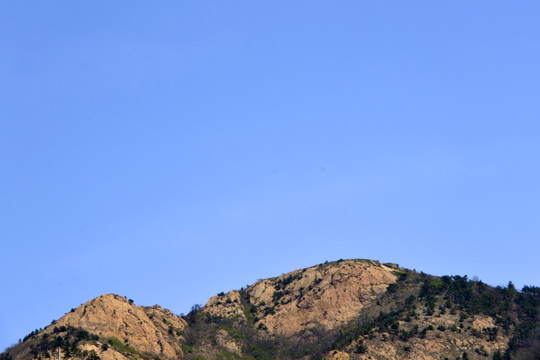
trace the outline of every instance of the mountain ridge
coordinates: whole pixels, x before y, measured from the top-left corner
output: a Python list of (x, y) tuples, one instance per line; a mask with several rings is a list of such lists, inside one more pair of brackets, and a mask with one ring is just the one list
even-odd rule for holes
[(465, 276), (433, 276), (402, 268), (395, 264), (363, 259), (350, 259), (325, 263), (260, 280), (249, 286), (211, 297), (204, 306), (195, 306), (186, 316), (179, 316), (159, 306), (136, 306), (132, 300), (113, 294), (103, 294), (79, 306), (45, 328), (27, 335), (22, 342), (2, 353), (0, 360), (23, 359), (44, 359), (58, 356), (58, 349), (63, 359), (119, 360), (130, 359), (353, 359), (503, 359), (522, 359), (540, 357), (539, 330), (540, 288), (530, 286), (518, 291), (511, 285), (494, 288)]

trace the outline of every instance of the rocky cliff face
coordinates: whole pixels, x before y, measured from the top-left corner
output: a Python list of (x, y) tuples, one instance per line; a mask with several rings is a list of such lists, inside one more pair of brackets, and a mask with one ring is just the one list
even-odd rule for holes
[[(176, 329), (183, 331), (186, 325), (185, 321), (159, 306), (149, 307), (141, 307), (133, 305), (125, 298), (114, 294), (107, 294), (98, 297), (84, 304), (57, 321), (55, 327), (70, 326), (84, 329), (93, 334), (97, 335), (101, 338), (115, 338), (143, 353), (152, 353), (161, 354), (167, 358), (176, 358), (182, 354), (179, 344), (181, 338), (177, 333)], [(171, 326), (176, 330), (169, 333), (169, 326)], [(47, 332), (53, 331), (50, 326)]]
[(56, 356), (59, 350), (63, 359), (115, 360), (138, 359), (183, 359), (187, 360), (220, 359), (333, 359), (502, 359), (540, 359), (540, 287), (526, 287), (520, 292), (513, 288), (492, 288), (480, 282), (457, 276), (436, 277), (369, 260), (341, 260), (290, 272), (277, 277), (261, 280), (246, 288), (216, 295), (203, 307), (181, 318), (157, 305), (151, 307), (137, 306), (125, 298), (114, 294), (102, 295), (82, 305), (41, 331), (30, 334), (22, 343), (0, 355), (0, 360), (23, 359), (44, 359)]
[[(171, 359), (183, 358), (183, 353), (180, 346), (183, 340), (182, 333), (186, 326), (186, 322), (169, 311), (156, 305), (152, 307), (136, 306), (124, 297), (112, 294), (105, 294), (94, 299), (73, 310), (35, 336), (36, 343), (33, 348), (41, 349), (41, 344), (58, 343), (56, 339), (60, 337), (71, 343), (80, 337), (80, 354), (92, 353), (104, 360), (112, 359), (116, 360), (153, 354), (158, 354), (160, 358)], [(19, 358), (33, 359), (32, 348), (28, 348), (18, 354)], [(68, 358), (77, 355), (77, 351), (61, 351), (61, 357)], [(73, 329), (83, 329), (91, 335), (94, 339), (76, 333)]]
[(292, 335), (307, 328), (318, 327), (332, 329), (344, 324), (356, 316), (364, 307), (373, 302), (385, 291), (388, 285), (396, 281), (395, 269), (371, 260), (348, 260), (327, 264), (323, 264), (305, 269), (294, 271), (277, 277), (259, 281), (245, 290), (247, 304), (242, 304), (240, 292), (236, 291), (211, 298), (202, 311), (215, 316), (236, 317), (245, 320), (244, 306), (248, 306), (255, 320), (255, 328), (262, 329), (269, 334)]

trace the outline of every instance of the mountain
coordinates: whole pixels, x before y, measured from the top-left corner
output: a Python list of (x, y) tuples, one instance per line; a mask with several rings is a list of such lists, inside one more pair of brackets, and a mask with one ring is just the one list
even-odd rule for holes
[(102, 359), (124, 359), (136, 354), (157, 354), (168, 359), (181, 358), (183, 354), (181, 348), (183, 341), (182, 332), (186, 326), (186, 322), (180, 317), (157, 305), (151, 307), (135, 306), (132, 301), (118, 295), (110, 294), (105, 294), (94, 299), (69, 312), (63, 317), (42, 330), (33, 332), (25, 337), (23, 342), (10, 351), (15, 359), (48, 358), (50, 354), (57, 354), (57, 348), (61, 348), (62, 358), (85, 358), (92, 351), (99, 355)]
[(66, 359), (114, 360), (135, 359), (306, 359), (540, 359), (540, 288), (528, 285), (519, 291), (512, 286), (494, 288), (465, 276), (433, 276), (402, 268), (395, 264), (382, 264), (377, 261), (356, 259), (321, 264), (257, 282), (249, 287), (215, 295), (203, 307), (195, 306), (188, 315), (181, 317), (156, 305), (151, 307), (137, 306), (130, 300), (115, 294), (102, 295), (80, 306), (45, 328), (31, 333), (19, 344), (0, 354), (0, 360), (61, 358)]

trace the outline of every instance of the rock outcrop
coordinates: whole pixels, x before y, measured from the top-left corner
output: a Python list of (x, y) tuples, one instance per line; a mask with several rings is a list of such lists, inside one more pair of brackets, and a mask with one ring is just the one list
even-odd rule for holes
[[(69, 355), (75, 355), (86, 352), (92, 353), (104, 360), (117, 360), (135, 357), (153, 356), (157, 355), (161, 358), (168, 359), (174, 359), (183, 358), (183, 353), (180, 345), (184, 339), (182, 335), (186, 325), (185, 321), (171, 312), (157, 305), (150, 307), (137, 306), (124, 297), (113, 294), (104, 294), (76, 308), (43, 330), (35, 339), (39, 347), (47, 349), (48, 344), (63, 344), (56, 338), (61, 337), (63, 343), (78, 341), (78, 351), (71, 351)], [(31, 350), (37, 348), (35, 347), (26, 349), (19, 354), (18, 358), (33, 358)], [(88, 334), (77, 333), (75, 329), (84, 329)], [(67, 351), (61, 349), (61, 356), (66, 355)]]
[(210, 299), (205, 306), (181, 317), (157, 305), (151, 307), (137, 306), (124, 297), (112, 294), (102, 295), (74, 309), (44, 329), (30, 334), (18, 345), (0, 355), (0, 360), (53, 358), (59, 351), (63, 359), (108, 360), (236, 359), (240, 360), (269, 359), (323, 359), (327, 360), (396, 359), (476, 359), (497, 358), (503, 355), (507, 358), (526, 359), (540, 356), (540, 287), (527, 287), (521, 292), (512, 287), (490, 287), (478, 281), (459, 276), (437, 277), (401, 268), (396, 264), (361, 259), (336, 261), (294, 271), (272, 278), (261, 280), (246, 288), (218, 294)]

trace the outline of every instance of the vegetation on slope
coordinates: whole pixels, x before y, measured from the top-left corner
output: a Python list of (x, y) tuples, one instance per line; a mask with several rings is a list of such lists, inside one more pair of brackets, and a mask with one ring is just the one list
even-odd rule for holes
[[(411, 348), (414, 340), (425, 339), (430, 333), (451, 334), (455, 337), (470, 338), (477, 340), (478, 347), (464, 350), (457, 347), (447, 350), (452, 358), (532, 359), (540, 354), (538, 348), (540, 333), (539, 326), (540, 289), (536, 287), (525, 287), (519, 292), (511, 283), (506, 287), (493, 288), (479, 281), (469, 279), (465, 276), (449, 276), (437, 277), (408, 270), (399, 270), (398, 282), (388, 286), (387, 290), (376, 303), (363, 309), (358, 316), (345, 325), (329, 330), (316, 325), (306, 328), (292, 336), (269, 334), (260, 327), (255, 326), (256, 315), (261, 313), (250, 301), (246, 290), (240, 291), (246, 319), (211, 316), (196, 308), (185, 317), (189, 325), (186, 335), (186, 359), (217, 358), (217, 351), (228, 351), (218, 346), (224, 329), (240, 349), (236, 358), (270, 359), (294, 359), (303, 358), (318, 359), (333, 350), (343, 350), (359, 358), (377, 341), (398, 344), (404, 357)], [(495, 319), (493, 326), (478, 329), (467, 323), (483, 316)], [(454, 323), (447, 327), (443, 325), (435, 326), (429, 321), (440, 319), (454, 319)], [(287, 277), (280, 282), (285, 285), (294, 279)], [(283, 290), (277, 289), (275, 296), (278, 301)], [(499, 347), (501, 340), (509, 340)], [(272, 307), (263, 311), (270, 314)]]
[[(391, 264), (383, 265), (363, 260), (327, 263), (258, 282), (252, 286), (227, 294), (221, 293), (210, 301), (211, 307), (194, 306), (182, 320), (160, 307), (145, 308), (161, 337), (181, 349), (186, 360), (328, 359), (336, 350), (352, 359), (376, 358), (381, 359), (399, 358), (468, 359), (540, 359), (540, 287), (526, 286), (519, 292), (511, 282), (506, 287), (491, 287), (477, 280), (472, 280), (464, 276), (446, 276), (438, 277), (400, 268)], [(54, 357), (59, 348), (63, 359), (172, 359), (163, 352), (155, 352), (142, 351), (128, 341), (124, 334), (99, 336), (81, 328), (68, 325), (59, 326), (53, 322), (48, 329), (31, 332), (16, 346), (0, 355), (0, 360), (33, 359), (43, 360)], [(303, 311), (326, 312), (321, 306), (338, 306), (327, 299), (340, 300), (338, 309), (330, 309), (335, 314), (348, 313), (334, 326), (330, 326), (332, 317), (325, 322), (292, 320), (286, 332), (279, 332), (281, 324), (288, 321), (296, 306)], [(353, 288), (360, 289), (352, 273), (365, 270), (372, 284), (362, 279), (364, 288), (352, 297), (356, 304), (344, 303), (345, 294)], [(392, 273), (390, 283), (381, 281), (390, 278), (380, 272)]]

